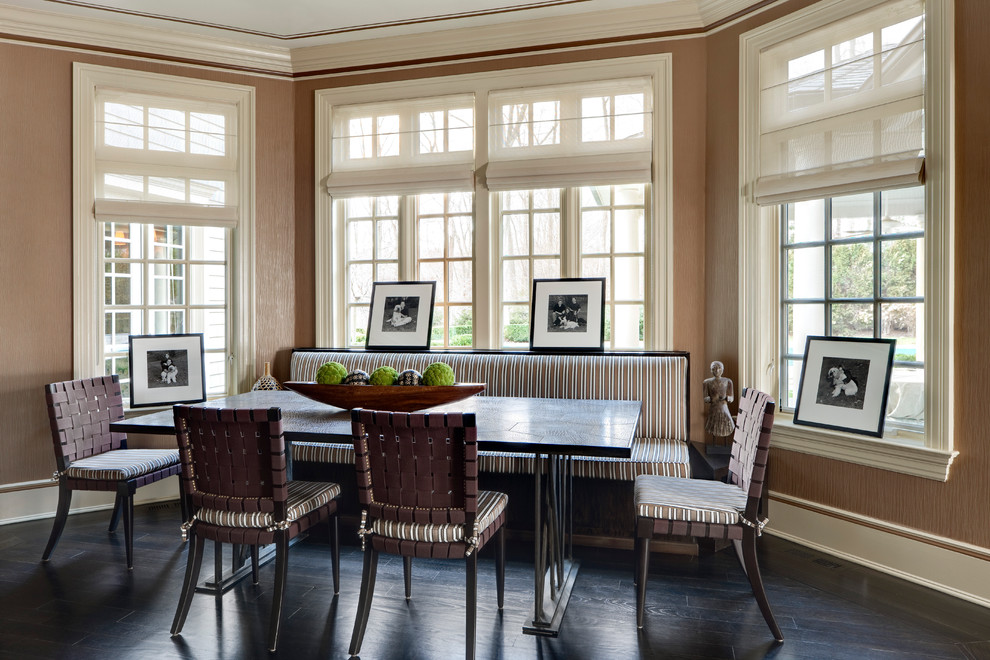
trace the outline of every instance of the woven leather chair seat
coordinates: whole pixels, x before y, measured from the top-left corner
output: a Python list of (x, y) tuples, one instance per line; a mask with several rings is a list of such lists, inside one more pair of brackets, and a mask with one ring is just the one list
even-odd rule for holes
[(125, 450), (114, 450), (101, 454), (75, 460), (64, 472), (67, 477), (81, 479), (110, 480), (126, 480), (179, 464), (179, 450), (135, 449)]
[(652, 476), (644, 475), (635, 480), (634, 499), (637, 517), (717, 524), (736, 524), (747, 503), (747, 493), (735, 485), (721, 482), (696, 479), (686, 480), (674, 477)]
[[(341, 491), (339, 484), (333, 483), (291, 481), (287, 483), (286, 521), (295, 521), (338, 497)], [(205, 523), (222, 527), (253, 528), (272, 530), (277, 526), (273, 512), (235, 512), (228, 510), (205, 508), (196, 511), (194, 518)]]
[(776, 402), (768, 395), (753, 388), (743, 389), (733, 437), (727, 482), (643, 475), (635, 478), (634, 503), (636, 518), (635, 553), (637, 557), (634, 575), (636, 586), (636, 613), (637, 627), (643, 627), (650, 558), (650, 539), (655, 535), (688, 536), (732, 541), (759, 608), (775, 639), (783, 642), (783, 636), (772, 612), (762, 580), (756, 553), (756, 540), (768, 520), (762, 515), (762, 500)]
[[(133, 518), (134, 494), (138, 488), (163, 480), (180, 472), (179, 452), (175, 449), (128, 449), (125, 433), (110, 432), (110, 425), (124, 418), (122, 395), (118, 375), (51, 383), (44, 387), (56, 464), (54, 479), (59, 485), (59, 501), (52, 530), (42, 560), (49, 560), (59, 540), (66, 523), (71, 504), (72, 492), (76, 490), (117, 492), (109, 527), (111, 534), (116, 530), (119, 519), (123, 518), (127, 568), (133, 568)], [(185, 499), (181, 498), (185, 518)]]

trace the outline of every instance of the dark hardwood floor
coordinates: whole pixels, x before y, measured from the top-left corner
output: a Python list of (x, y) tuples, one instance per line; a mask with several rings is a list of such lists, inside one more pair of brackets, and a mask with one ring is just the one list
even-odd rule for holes
[[(759, 546), (766, 587), (786, 641), (775, 645), (731, 549), (699, 558), (655, 554), (651, 566), (646, 624), (641, 632), (636, 630), (630, 552), (577, 549), (582, 565), (559, 639), (541, 639), (520, 633), (531, 602), (532, 574), (529, 543), (510, 543), (504, 612), (496, 610), (493, 559), (486, 550), (479, 567), (478, 655), (479, 659), (540, 660), (595, 658), (846, 659), (990, 659), (990, 611), (983, 608), (766, 535)], [(73, 515), (49, 564), (39, 562), (52, 521), (33, 521), (0, 527), (0, 659), (57, 658), (75, 659), (186, 658), (218, 660), (271, 657), (265, 647), (274, 566), (264, 565), (259, 586), (243, 580), (219, 601), (209, 595), (197, 594), (181, 637), (169, 637), (185, 564), (185, 546), (180, 542), (178, 503), (142, 506), (135, 511), (135, 570), (126, 571), (122, 533), (107, 537), (108, 513)], [(402, 561), (383, 555), (362, 658), (390, 660), (455, 658), (463, 656), (463, 561), (414, 561), (413, 599), (403, 599)], [(278, 658), (346, 658), (360, 582), (361, 554), (351, 535), (345, 533), (340, 595), (333, 599), (328, 547), (318, 531), (292, 548)], [(209, 546), (202, 577), (213, 573)]]

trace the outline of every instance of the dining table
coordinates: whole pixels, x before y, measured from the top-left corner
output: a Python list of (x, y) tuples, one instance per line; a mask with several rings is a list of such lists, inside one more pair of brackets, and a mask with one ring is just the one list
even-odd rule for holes
[[(472, 412), (476, 418), (479, 450), (531, 454), (535, 457), (534, 482), (534, 608), (523, 627), (525, 634), (557, 637), (579, 568), (579, 561), (573, 557), (573, 457), (629, 458), (641, 411), (640, 401), (478, 396), (430, 408), (420, 412)], [(258, 390), (193, 404), (209, 408), (280, 408), (291, 476), (291, 447), (293, 442), (352, 443), (350, 411), (319, 402), (290, 390)], [(174, 434), (173, 410), (167, 409), (123, 419), (110, 424), (111, 431), (145, 434)], [(213, 589), (223, 590), (246, 573), (242, 565), (238, 574), (220, 578), (219, 554)]]

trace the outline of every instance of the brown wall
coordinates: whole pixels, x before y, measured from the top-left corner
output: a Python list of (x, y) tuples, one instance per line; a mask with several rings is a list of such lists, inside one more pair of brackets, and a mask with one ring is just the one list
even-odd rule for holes
[[(1, 484), (45, 478), (53, 468), (41, 386), (72, 375), (71, 214), (71, 61), (82, 61), (254, 85), (257, 90), (257, 360), (273, 360), (276, 377), (287, 376), (289, 348), (315, 342), (313, 181), (313, 90), (335, 86), (669, 51), (673, 57), (675, 308), (674, 348), (692, 352), (692, 434), (700, 438), (700, 385), (710, 359), (724, 360), (729, 376), (738, 372), (736, 281), (738, 269), (738, 37), (745, 31), (807, 5), (812, 0), (790, 0), (709, 36), (420, 69), (293, 82), (0, 43), (0, 374)], [(990, 343), (987, 339), (990, 233), (987, 221), (990, 129), (986, 120), (990, 59), (984, 36), (990, 33), (990, 4), (982, 0), (956, 0), (957, 199), (956, 228), (956, 354), (955, 447), (959, 452), (947, 484), (785, 451), (773, 451), (772, 488), (782, 493), (990, 548), (990, 525), (973, 525), (972, 506), (988, 502), (990, 458), (985, 419)]]
[(704, 177), (706, 90), (696, 82), (705, 76), (706, 52), (702, 38), (595, 49), (577, 52), (548, 54), (417, 69), (413, 73), (400, 71), (299, 81), (295, 88), (297, 163), (296, 207), (298, 216), (296, 277), (300, 314), (299, 333), (312, 326), (311, 302), (314, 298), (313, 283), (314, 257), (312, 247), (301, 248), (307, 240), (311, 244), (313, 233), (314, 196), (312, 192), (314, 153), (314, 91), (329, 88), (564, 63), (663, 53), (672, 54), (673, 78), (673, 208), (674, 310), (673, 349), (690, 351), (692, 358), (692, 435), (700, 438), (703, 432), (703, 420), (700, 402), (701, 383), (705, 374), (697, 366), (705, 357), (704, 307), (700, 302), (704, 296), (705, 186)]
[(257, 343), (256, 356), (259, 364), (295, 342), (294, 253), (295, 248), (293, 106), (291, 82), (0, 42), (0, 265), (0, 446), (0, 485), (42, 479), (53, 474), (54, 462), (43, 390), (46, 383), (72, 378), (72, 65), (75, 61), (250, 85), (256, 88), (256, 139)]
[[(986, 109), (990, 100), (990, 53), (985, 36), (990, 34), (990, 4), (982, 0), (956, 0), (956, 204), (955, 421), (954, 448), (960, 452), (945, 483), (782, 450), (773, 450), (770, 483), (774, 491), (983, 547), (990, 547), (990, 528), (981, 515), (990, 499), (990, 455), (986, 395), (990, 388), (990, 344), (985, 335), (990, 323), (987, 300), (990, 235), (988, 182), (990, 178), (990, 134)], [(711, 354), (732, 355), (726, 362), (729, 373), (736, 371), (738, 320), (732, 283), (738, 268), (738, 38), (741, 33), (810, 3), (805, 0), (795, 0), (708, 37), (707, 237), (706, 344)]]

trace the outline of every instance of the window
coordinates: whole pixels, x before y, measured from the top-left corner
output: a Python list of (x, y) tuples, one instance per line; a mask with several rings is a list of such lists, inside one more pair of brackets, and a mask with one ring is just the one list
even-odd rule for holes
[[(363, 346), (366, 338), (372, 285), (375, 281), (436, 281), (431, 347), (472, 347), (473, 327), (472, 319), (473, 239), (472, 193), (455, 193), (346, 198), (340, 202), (338, 208), (343, 220), (346, 249), (345, 291), (347, 343), (351, 346)], [(400, 249), (400, 237), (416, 248), (413, 252)]]
[[(740, 381), (773, 391), (781, 406), (780, 422), (775, 428), (775, 446), (944, 481), (953, 458), (951, 430), (951, 266), (952, 262), (951, 127), (948, 110), (951, 85), (950, 8), (944, 3), (925, 3), (918, 0), (856, 0), (852, 2), (824, 1), (743, 35), (741, 67), (741, 186), (746, 193), (740, 201)], [(805, 339), (808, 334), (887, 337), (898, 339), (885, 437), (877, 439), (790, 425), (788, 412), (793, 410)]]
[(129, 396), (128, 335), (136, 334), (204, 333), (207, 396), (221, 396), (237, 390), (253, 372), (252, 326), (253, 236), (250, 196), (251, 166), (248, 158), (254, 121), (251, 88), (76, 64), (75, 111), (78, 124), (93, 129), (77, 132), (74, 177), (80, 194), (75, 206), (76, 303), (75, 326), (76, 376), (119, 374), (125, 399)]
[[(605, 322), (605, 347), (639, 350), (644, 348), (644, 328), (646, 261), (645, 231), (648, 214), (648, 187), (645, 183), (609, 186), (589, 186), (500, 192), (498, 199), (501, 267), (502, 347), (528, 349), (532, 280), (542, 278), (575, 277), (606, 277)], [(562, 245), (575, 245), (569, 259)]]
[(432, 347), (528, 348), (529, 306), (534, 277), (606, 277), (606, 343), (609, 348), (669, 349), (669, 163), (669, 55), (620, 60), (321, 91), (317, 93), (317, 167), (325, 176), (325, 187), (317, 192), (317, 339), (323, 345), (364, 345), (372, 281), (433, 280), (437, 281)]
[(807, 335), (893, 338), (897, 340), (886, 426), (924, 430), (924, 280), (920, 276), (924, 267), (924, 188), (915, 187), (785, 204), (781, 211), (781, 270), (785, 275), (781, 285), (781, 378), (779, 404), (783, 411), (794, 411)]

